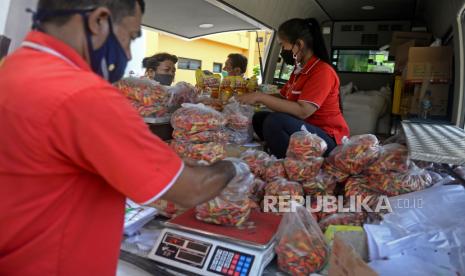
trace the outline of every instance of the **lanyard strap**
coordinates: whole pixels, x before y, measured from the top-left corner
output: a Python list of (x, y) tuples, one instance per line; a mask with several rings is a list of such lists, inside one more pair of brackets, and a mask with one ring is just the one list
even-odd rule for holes
[(47, 53), (54, 56), (59, 58), (63, 60), (72, 66), (76, 68), (79, 68), (76, 64), (66, 57), (60, 53), (48, 47), (32, 42), (28, 41), (24, 41), (21, 45), (23, 47), (25, 47), (37, 50), (41, 52)]

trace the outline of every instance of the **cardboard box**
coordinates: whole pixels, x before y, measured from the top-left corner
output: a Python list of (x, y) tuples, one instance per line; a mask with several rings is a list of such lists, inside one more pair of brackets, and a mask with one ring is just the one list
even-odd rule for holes
[(432, 38), (432, 34), (430, 33), (416, 32), (394, 32), (392, 38), (390, 46), (390, 50), (389, 55), (394, 57), (397, 53), (397, 48), (401, 45), (407, 42), (412, 40), (415, 41), (416, 46), (429, 46), (431, 42)]
[[(427, 90), (431, 91), (431, 96), (432, 108), (430, 114), (432, 116), (447, 116), (448, 114), (447, 110), (448, 106), (448, 102), (450, 86), (449, 84), (430, 84)], [(421, 109), (420, 96), (420, 86), (422, 85), (417, 85), (412, 99), (410, 103), (411, 104), (410, 108), (409, 113), (413, 115), (418, 115)]]
[(406, 80), (409, 81), (421, 82), (425, 79), (434, 81), (449, 82), (452, 76), (452, 64), (453, 50), (449, 47), (411, 47), (409, 50), (407, 68)]
[(397, 47), (395, 58), (395, 72), (401, 72), (406, 68), (408, 60), (409, 50), (411, 47), (420, 46), (413, 40), (411, 40)]
[(336, 234), (334, 240), (331, 254), (329, 264), (329, 268), (328, 275), (335, 276), (376, 276), (378, 275), (362, 258), (359, 253), (356, 252), (354, 248), (348, 240)]

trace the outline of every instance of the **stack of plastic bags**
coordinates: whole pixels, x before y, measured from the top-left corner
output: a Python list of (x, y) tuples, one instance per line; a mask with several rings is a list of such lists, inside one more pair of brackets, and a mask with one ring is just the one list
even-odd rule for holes
[(222, 130), (226, 124), (226, 120), (222, 114), (213, 109), (201, 104), (183, 104), (181, 108), (174, 113), (171, 119), (171, 123), (174, 129), (173, 136), (174, 140), (171, 145), (178, 154), (183, 158), (191, 160), (202, 161), (209, 163), (213, 163), (225, 158), (226, 154), (224, 146), (226, 138)]
[(236, 144), (240, 145), (248, 143), (252, 141), (253, 137), (252, 119), (254, 112), (253, 106), (240, 104), (239, 102), (234, 101), (224, 106), (223, 113), (227, 121), (225, 132), (228, 137), (228, 142), (232, 144)]

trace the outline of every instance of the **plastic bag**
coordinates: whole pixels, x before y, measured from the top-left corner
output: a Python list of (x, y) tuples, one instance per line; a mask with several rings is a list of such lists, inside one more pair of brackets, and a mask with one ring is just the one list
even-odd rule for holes
[(121, 80), (115, 83), (115, 87), (119, 89), (122, 94), (129, 99), (131, 104), (141, 116), (146, 117), (152, 116), (159, 117), (166, 115), (169, 111), (166, 105), (168, 98), (168, 94), (164, 87), (153, 81), (152, 80), (129, 77)]
[(224, 103), (228, 102), (230, 98), (234, 96), (234, 92), (235, 78), (234, 76), (227, 76), (221, 81), (220, 90), (220, 100), (224, 102)]
[(326, 159), (323, 165), (323, 171), (335, 179), (336, 182), (344, 182), (350, 175), (342, 171), (337, 168), (332, 164), (328, 162), (328, 159)]
[(224, 131), (226, 138), (227, 142), (231, 143), (229, 144), (242, 145), (252, 142), (253, 140), (253, 130), (251, 129), (247, 129), (243, 131), (238, 131), (227, 128)]
[(414, 164), (407, 173), (388, 173), (380, 175), (372, 175), (368, 176), (369, 182), (369, 188), (374, 190), (380, 193), (390, 196), (395, 196), (416, 191), (419, 191), (429, 187), (432, 185), (432, 179), (429, 173), (425, 170), (417, 167)]
[(148, 79), (144, 79), (129, 77), (130, 78), (125, 78), (115, 83), (116, 88), (118, 88), (124, 96), (125, 96), (129, 99), (138, 103), (142, 106), (165, 105), (168, 99), (168, 94), (165, 88), (161, 85), (154, 81)]
[(234, 101), (226, 105), (223, 110), (223, 114), (225, 115), (227, 122), (227, 127), (234, 130), (239, 131), (243, 131), (247, 130), (251, 127), (252, 123), (252, 118), (254, 114), (254, 106), (240, 104), (239, 102)]
[(234, 83), (234, 87), (235, 95), (241, 96), (242, 95), (246, 93), (247, 93), (247, 80), (246, 80), (241, 76), (235, 76), (233, 79)]
[(259, 204), (262, 201), (265, 194), (265, 188), (267, 184), (267, 183), (259, 178), (255, 178), (251, 187), (250, 192), (249, 198), (255, 202)]
[(379, 156), (377, 160), (367, 168), (365, 172), (367, 175), (376, 174), (383, 174), (391, 172), (395, 172), (404, 173), (408, 171), (410, 164), (409, 155), (407, 147), (399, 144), (388, 144), (381, 147)]
[(327, 143), (321, 138), (319, 136), (309, 132), (303, 124), (301, 131), (296, 132), (291, 135), (287, 152), (286, 156), (294, 159), (301, 160), (308, 160), (314, 157), (320, 157), (326, 152), (327, 148)]
[(276, 178), (278, 177), (282, 178), (286, 178), (287, 176), (284, 165), (284, 160), (282, 159), (276, 159), (276, 157), (272, 156), (271, 157), (266, 163), (265, 166), (265, 170), (264, 179), (267, 181), (271, 181)]
[(258, 80), (256, 76), (252, 76), (247, 82), (247, 92), (250, 93), (256, 92), (258, 88)]
[(183, 141), (193, 143), (206, 143), (211, 142), (222, 143), (226, 143), (228, 140), (227, 134), (222, 130), (205, 131), (191, 134), (187, 133), (183, 130), (175, 129), (173, 132), (173, 139), (175, 139), (179, 141)]
[(197, 89), (193, 86), (190, 84), (186, 82), (180, 82), (175, 85), (175, 86), (168, 88), (169, 99), (167, 104), (169, 108), (174, 109), (175, 109), (179, 108), (182, 104), (187, 103), (195, 103), (197, 99), (198, 93)]
[(284, 165), (288, 178), (293, 181), (304, 181), (309, 180), (317, 176), (324, 162), (324, 158), (320, 157), (313, 157), (306, 160), (299, 160), (291, 158), (286, 158), (284, 161)]
[(173, 218), (181, 214), (187, 210), (179, 205), (167, 200), (161, 199), (159, 199), (148, 205), (148, 206), (156, 208), (161, 215), (168, 218)]
[(245, 163), (238, 159), (228, 159), (232, 161), (236, 169), (236, 176), (230, 181), (226, 187), (220, 194), (220, 195), (211, 200), (196, 207), (196, 219), (210, 223), (228, 226), (240, 226), (248, 219), (253, 204), (249, 198), (249, 192), (254, 180), (253, 176), (250, 172), (248, 167)]
[(361, 173), (378, 158), (380, 150), (378, 139), (374, 135), (368, 134), (364, 135), (354, 136), (349, 139), (345, 139), (342, 144), (335, 148), (330, 154), (327, 160), (333, 167), (344, 173), (351, 175), (356, 175)]
[(285, 214), (279, 228), (277, 236), (278, 242), (275, 248), (279, 269), (292, 275), (303, 276), (307, 276), (322, 269), (325, 265), (329, 257), (329, 250), (322, 233), (315, 220), (303, 206), (296, 206), (296, 212)]
[[(268, 209), (274, 211), (276, 208), (279, 214), (280, 211), (280, 206), (284, 206), (288, 205), (289, 201), (287, 200), (292, 200), (292, 197), (299, 197), (304, 195), (302, 187), (299, 183), (295, 182), (282, 178), (276, 178), (267, 184), (265, 188), (265, 198), (262, 202), (262, 210), (266, 211)], [(277, 197), (276, 204), (273, 204), (273, 201), (270, 201), (270, 198), (267, 199), (266, 197)], [(265, 208), (265, 204), (269, 204), (267, 205), (271, 208)], [(282, 196), (284, 198), (278, 198)]]
[(209, 163), (213, 163), (220, 160), (226, 158), (226, 152), (223, 144), (219, 143), (214, 143), (214, 142), (198, 144), (188, 143), (181, 141), (172, 141), (171, 145), (175, 152), (182, 158), (197, 160), (203, 160)]
[(160, 105), (156, 105), (146, 106), (142, 104), (141, 104), (137, 101), (131, 100), (131, 104), (137, 111), (142, 117), (161, 117), (167, 114), (168, 114), (168, 109), (164, 106)]
[(343, 225), (362, 226), (366, 219), (366, 213), (360, 212), (353, 212), (349, 213), (336, 213), (323, 218), (319, 221), (319, 225), (322, 231), (325, 232), (328, 226), (331, 225)]
[(266, 170), (266, 164), (270, 158), (270, 157), (266, 152), (250, 149), (241, 154), (241, 159), (245, 161), (248, 165), (250, 169), (250, 170), (256, 177), (260, 177), (261, 179), (264, 175)]
[(171, 123), (174, 129), (179, 129), (189, 133), (196, 133), (211, 130), (217, 130), (225, 126), (226, 121), (223, 115), (219, 112), (213, 109), (202, 104), (183, 104), (181, 108), (176, 111), (172, 116)]
[(347, 198), (352, 197), (356, 197), (356, 202), (360, 203), (368, 198), (365, 204), (371, 208), (375, 208), (378, 203), (379, 198), (381, 194), (369, 188), (369, 181), (367, 177), (363, 176), (353, 176), (348, 179), (345, 184), (344, 192), (344, 196)]
[(201, 69), (197, 69), (195, 73), (196, 75), (197, 87), (203, 92), (201, 93), (206, 93), (212, 97), (213, 98), (219, 98), (219, 94), (221, 79), (221, 75), (217, 74), (213, 74), (211, 75), (205, 74)]
[(459, 167), (456, 167), (453, 171), (457, 174), (462, 178), (465, 179), (465, 167), (461, 166), (457, 166)]
[(305, 195), (314, 196), (319, 196), (332, 195), (334, 194), (334, 190), (337, 183), (333, 177), (327, 174), (322, 171), (320, 171), (320, 172), (315, 178), (305, 181), (302, 185)]

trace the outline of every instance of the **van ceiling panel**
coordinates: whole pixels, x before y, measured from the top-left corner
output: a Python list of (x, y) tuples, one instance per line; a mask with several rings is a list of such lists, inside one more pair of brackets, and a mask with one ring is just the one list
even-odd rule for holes
[[(204, 0), (146, 0), (146, 12), (143, 18), (143, 24), (156, 29), (190, 39), (215, 33), (243, 30), (256, 30), (264, 27), (253, 19), (247, 18), (216, 1)], [(213, 24), (213, 28), (203, 29), (198, 26), (202, 24)]]
[(289, 19), (298, 17), (299, 18), (303, 18), (314, 17), (321, 22), (329, 19), (314, 0), (224, 0), (224, 2), (244, 12), (275, 29), (277, 29), (281, 23)]
[[(416, 0), (375, 0), (377, 1), (369, 0), (315, 0), (323, 8), (333, 21), (365, 20), (407, 20), (415, 18)], [(375, 9), (367, 11), (360, 8), (367, 5), (375, 6)], [(436, 0), (440, 3), (444, 1)]]

